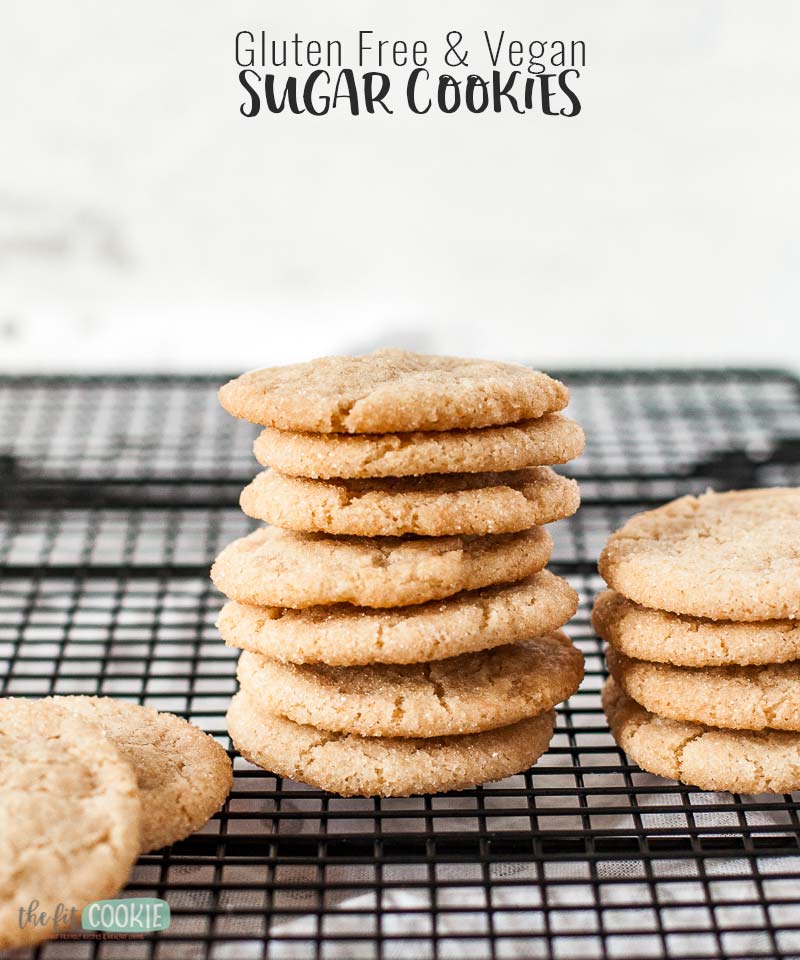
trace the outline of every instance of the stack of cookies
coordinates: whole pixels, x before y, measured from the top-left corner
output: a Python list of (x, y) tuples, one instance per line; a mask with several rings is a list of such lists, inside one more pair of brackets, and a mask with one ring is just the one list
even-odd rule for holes
[(559, 629), (575, 612), (578, 599), (569, 584), (545, 570), (552, 544), (542, 525), (574, 513), (579, 503), (577, 485), (545, 467), (577, 457), (584, 445), (581, 427), (559, 413), (569, 399), (563, 384), (523, 366), (383, 350), (367, 356), (333, 357), (245, 374), (221, 388), (221, 403), (231, 413), (266, 427), (254, 444), (256, 456), (268, 468), (244, 490), (240, 502), (246, 514), (269, 523), (226, 547), (215, 562), (211, 578), (228, 599), (218, 626), (227, 644), (242, 649), (238, 673), (240, 688), (230, 707), (227, 724), (234, 743), (245, 758), (276, 773), (344, 795), (395, 796), (463, 788), (526, 770), (548, 746), (554, 727), (554, 706), (575, 692), (583, 673), (582, 655)]
[(603, 692), (604, 708), (618, 744), (645, 770), (714, 791), (788, 793), (800, 787), (800, 577), (800, 488), (774, 488), (684, 497), (655, 510), (634, 517), (609, 539), (598, 567), (611, 589), (598, 596), (592, 616), (596, 631), (606, 642), (610, 678)]

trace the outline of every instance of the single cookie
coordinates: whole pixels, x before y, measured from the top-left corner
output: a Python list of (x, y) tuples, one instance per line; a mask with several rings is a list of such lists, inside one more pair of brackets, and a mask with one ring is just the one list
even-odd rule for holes
[[(0, 949), (31, 945), (67, 931), (73, 907), (77, 924), (83, 907), (95, 900), (111, 897), (124, 886), (139, 851), (140, 800), (133, 771), (114, 745), (96, 727), (50, 702), (11, 698), (0, 700), (0, 938)], [(20, 910), (26, 911), (33, 902), (35, 914), (47, 913), (47, 924), (20, 923)], [(67, 912), (59, 926), (52, 923), (60, 903)]]
[(288, 366), (267, 368), (247, 373), (224, 385), (219, 392), (220, 402), (230, 414), (261, 424), (287, 430), (326, 433), (380, 433), (392, 431), (443, 430), (509, 423), (565, 408), (569, 398), (567, 387), (543, 373), (518, 364), (418, 354), (400, 350), (384, 349), (364, 356), (333, 356)]
[(608, 667), (618, 684), (625, 692), (648, 710), (663, 717), (723, 728), (756, 730), (769, 729), (800, 731), (800, 662), (769, 665), (697, 668), (681, 667), (629, 658), (609, 647), (607, 654)]
[(302, 433), (266, 428), (256, 439), (253, 450), (259, 462), (289, 476), (302, 476), (320, 479), (341, 478), (398, 477), (431, 474), (505, 472), (537, 465), (563, 464), (580, 455), (585, 443), (583, 431), (577, 423), (563, 415), (549, 414), (536, 419), (522, 421), (510, 425), (461, 431), (349, 436)]
[(215, 584), (228, 598), (251, 604), (300, 608), (322, 604), (345, 603), (382, 608), (421, 603), (500, 582), (513, 582), (524, 578), (546, 566), (552, 547), (551, 537), (540, 527), (519, 533), (479, 537), (444, 537), (420, 539), (386, 538), (336, 538), (321, 534), (302, 534), (266, 526), (226, 546), (215, 562), (210, 573)]
[(464, 789), (526, 770), (546, 751), (553, 733), (555, 714), (549, 711), (509, 726), (477, 734), (428, 739), (366, 738), (351, 734), (331, 733), (269, 714), (243, 690), (234, 696), (227, 714), (228, 729), (236, 747), (246, 759), (276, 774), (345, 796), (401, 796)]
[(548, 710), (575, 693), (583, 677), (583, 656), (561, 631), (515, 644), (438, 661), (400, 666), (384, 664), (360, 667), (285, 664), (245, 651), (239, 660), (238, 677), (241, 687), (271, 713), (325, 730), (352, 733), (372, 737), (437, 737), (480, 732), (508, 725)]
[(647, 607), (716, 620), (754, 621), (800, 617), (800, 488), (773, 488), (687, 496), (632, 518), (611, 537), (599, 560), (599, 571), (609, 585), (624, 596)]
[(748, 794), (770, 793), (789, 793), (800, 788), (800, 734), (777, 731), (756, 732), (716, 729), (693, 723), (664, 719), (650, 712), (628, 697), (611, 678), (602, 691), (603, 706), (615, 740), (631, 759), (646, 771), (708, 790)]
[(284, 528), (307, 532), (321, 532), (338, 535), (393, 536), (410, 534), (428, 536), (517, 532), (531, 527), (548, 523), (574, 514), (580, 502), (577, 482), (560, 476), (547, 467), (534, 467), (514, 473), (433, 475), (408, 478), (332, 480), (325, 481), (283, 476), (272, 469), (262, 472), (243, 490), (239, 503), (246, 514)]
[(440, 659), (510, 643), (551, 632), (566, 623), (578, 609), (578, 595), (567, 582), (544, 569), (519, 583), (487, 588), (413, 606), (382, 610), (345, 606), (315, 606), (304, 610), (246, 605), (230, 600), (222, 609), (217, 626), (226, 644), (285, 662), (304, 663), (325, 663), (336, 667), (383, 663), (406, 664)]
[(97, 725), (114, 744), (135, 772), (142, 803), (142, 824), (141, 853), (159, 849), (186, 837), (203, 826), (225, 801), (233, 782), (231, 761), (222, 746), (199, 728), (172, 714), (106, 697), (76, 696), (58, 696), (46, 700)]
[(597, 596), (591, 620), (598, 635), (621, 653), (634, 658), (689, 667), (782, 663), (800, 658), (800, 622), (791, 620), (773, 620), (747, 623), (727, 621), (717, 621), (674, 614), (641, 606), (608, 589)]

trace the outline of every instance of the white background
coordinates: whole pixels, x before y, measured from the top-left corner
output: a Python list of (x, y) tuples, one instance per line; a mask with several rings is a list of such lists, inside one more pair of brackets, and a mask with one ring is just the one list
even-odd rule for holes
[[(521, 0), (382, 3), (287, 0), (88, 2), (5, 0), (0, 33), (0, 369), (236, 369), (388, 343), (533, 361), (541, 366), (578, 364), (768, 362), (800, 368), (798, 198), (800, 67), (800, 4), (791, 0), (696, 0), (664, 4), (650, 0)], [(242, 28), (351, 43), (360, 27), (387, 38), (425, 39), (437, 54), (447, 29), (460, 28), (476, 48), (484, 28), (524, 40), (584, 39), (589, 63), (577, 85), (584, 111), (575, 119), (489, 114), (361, 116), (241, 116), (233, 35)]]

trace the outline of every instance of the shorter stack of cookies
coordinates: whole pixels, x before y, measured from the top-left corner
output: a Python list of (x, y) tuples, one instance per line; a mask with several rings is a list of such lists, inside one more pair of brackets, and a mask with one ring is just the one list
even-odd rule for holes
[(268, 468), (244, 490), (240, 501), (246, 514), (270, 524), (226, 547), (213, 566), (213, 581), (228, 598), (218, 624), (226, 644), (242, 649), (238, 673), (241, 688), (228, 711), (229, 730), (236, 747), (249, 760), (276, 773), (344, 795), (396, 796), (463, 788), (525, 770), (546, 750), (554, 729), (554, 706), (574, 693), (583, 675), (582, 655), (559, 629), (575, 612), (578, 597), (567, 583), (544, 569), (553, 544), (541, 525), (572, 514), (579, 504), (577, 485), (544, 466), (568, 461), (583, 450), (581, 427), (559, 413), (569, 399), (564, 385), (524, 366), (387, 351), (359, 357), (335, 357), (243, 375), (220, 390), (221, 403), (229, 412), (266, 427), (255, 443), (256, 457)]
[(599, 571), (612, 589), (599, 595), (593, 613), (594, 629), (606, 642), (610, 678), (603, 692), (604, 709), (617, 742), (644, 770), (706, 789), (742, 793), (787, 793), (800, 788), (800, 526), (800, 489), (774, 488), (685, 497), (633, 518), (611, 537), (599, 561)]

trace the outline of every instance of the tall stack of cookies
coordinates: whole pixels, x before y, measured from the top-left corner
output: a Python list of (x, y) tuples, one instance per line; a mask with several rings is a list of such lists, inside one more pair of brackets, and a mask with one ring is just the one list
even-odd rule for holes
[(560, 382), (523, 366), (383, 350), (367, 356), (329, 358), (246, 374), (222, 387), (219, 398), (228, 412), (266, 427), (254, 444), (256, 457), (267, 468), (242, 492), (241, 506), (248, 515), (269, 523), (226, 547), (215, 562), (211, 578), (228, 599), (218, 623), (226, 644), (242, 649), (238, 671), (240, 686), (228, 713), (229, 734), (242, 755), (266, 769), (343, 795), (396, 796), (463, 788), (526, 770), (548, 746), (554, 727), (554, 706), (574, 693), (583, 675), (583, 656), (559, 629), (575, 612), (578, 597), (567, 583), (545, 569), (553, 543), (542, 525), (574, 513), (579, 503), (577, 485), (545, 466), (565, 462), (581, 453), (584, 441), (580, 426), (561, 414), (569, 394)]
[(685, 497), (633, 518), (611, 537), (599, 561), (599, 571), (612, 589), (599, 595), (592, 615), (596, 631), (606, 642), (610, 678), (603, 692), (604, 709), (618, 744), (645, 770), (707, 789), (742, 793), (789, 792), (800, 788), (800, 585), (800, 488), (773, 488)]

